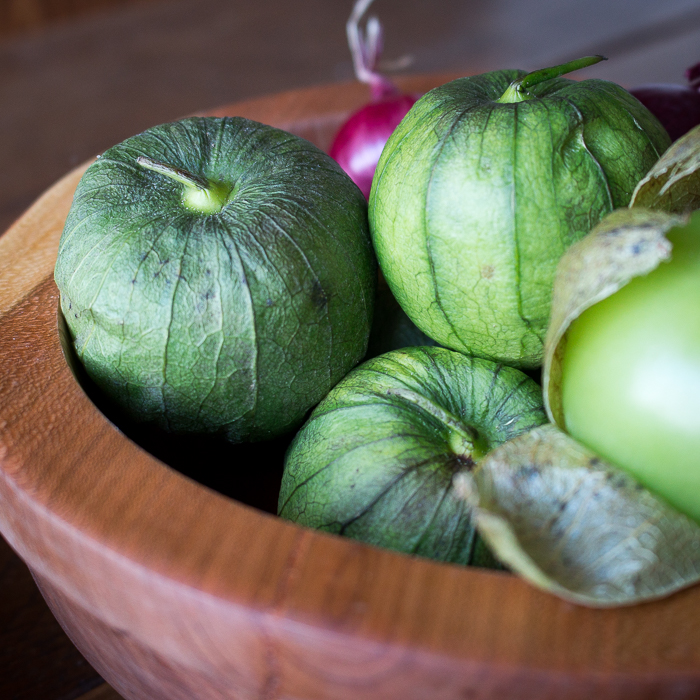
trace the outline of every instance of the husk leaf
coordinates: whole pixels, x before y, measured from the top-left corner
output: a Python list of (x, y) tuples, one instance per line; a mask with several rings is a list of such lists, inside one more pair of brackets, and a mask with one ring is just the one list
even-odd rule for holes
[(661, 501), (625, 472), (605, 462), (551, 424), (534, 429), (503, 444), (488, 455), (474, 472), (457, 475), (459, 490), (471, 507), (478, 532), (496, 556), (506, 565), (534, 585), (575, 603), (596, 607), (628, 605), (666, 596), (700, 580), (700, 526)]
[(546, 337), (543, 370), (543, 387), (545, 406), (549, 419), (566, 430), (561, 403), (561, 367), (566, 345), (566, 333), (570, 325), (583, 311), (616, 292), (635, 277), (647, 274), (671, 256), (671, 245), (665, 235), (672, 227), (684, 224), (688, 218), (639, 207), (631, 209), (618, 209), (609, 214), (583, 239), (569, 248), (559, 262), (554, 283), (550, 322)]
[(673, 143), (635, 188), (629, 206), (634, 207), (645, 207), (677, 214), (687, 213), (700, 207), (700, 126), (697, 126)]

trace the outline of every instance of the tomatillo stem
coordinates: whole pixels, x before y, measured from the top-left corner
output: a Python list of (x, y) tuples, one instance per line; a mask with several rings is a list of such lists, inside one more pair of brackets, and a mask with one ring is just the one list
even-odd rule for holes
[(540, 83), (595, 64), (608, 59), (601, 55), (594, 55), (581, 58), (556, 66), (537, 70), (528, 74), (523, 77), (512, 82), (503, 94), (497, 101), (499, 103), (516, 103), (531, 99), (532, 95), (528, 94), (528, 89)]
[(221, 211), (228, 199), (232, 189), (222, 183), (212, 182), (196, 176), (189, 172), (151, 159), (140, 155), (137, 159), (137, 164), (145, 168), (162, 174), (183, 185), (182, 202), (185, 207), (201, 214), (212, 214)]
[(460, 457), (469, 457), (474, 463), (486, 453), (482, 448), (479, 433), (471, 426), (461, 421), (426, 397), (407, 389), (391, 388), (386, 391), (388, 396), (395, 396), (422, 410), (426, 413), (442, 422), (449, 430), (449, 444), (452, 451)]
[(207, 189), (209, 184), (207, 181), (192, 174), (182, 169), (155, 161), (145, 156), (138, 156), (137, 163), (145, 168), (162, 174), (186, 186), (201, 189)]

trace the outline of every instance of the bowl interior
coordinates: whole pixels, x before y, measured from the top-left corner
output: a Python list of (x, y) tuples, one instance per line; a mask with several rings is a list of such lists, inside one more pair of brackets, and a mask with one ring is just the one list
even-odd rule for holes
[(134, 421), (103, 393), (86, 372), (76, 355), (65, 319), (59, 307), (58, 314), (58, 331), (63, 354), (73, 375), (85, 394), (100, 412), (128, 438), (162, 462), (195, 481), (226, 496), (269, 513), (276, 514), (285, 453), (295, 434), (290, 434), (265, 442), (232, 444), (216, 436), (175, 434), (169, 433), (156, 426)]

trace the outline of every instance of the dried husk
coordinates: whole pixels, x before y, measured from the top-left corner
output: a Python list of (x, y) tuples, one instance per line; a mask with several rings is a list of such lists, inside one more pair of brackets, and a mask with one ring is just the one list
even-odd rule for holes
[(697, 126), (671, 145), (658, 161), (638, 184), (633, 193), (629, 206), (650, 208), (676, 214), (683, 214), (700, 208), (700, 126)]
[(455, 477), (456, 487), (471, 507), (478, 532), (498, 559), (532, 584), (572, 602), (593, 607), (629, 605), (665, 596), (700, 581), (700, 526), (652, 494), (627, 473), (605, 462), (552, 424), (531, 430), (493, 450), (472, 473), (462, 473)]
[(550, 420), (566, 431), (561, 402), (561, 380), (562, 360), (565, 352), (568, 328), (585, 310), (616, 292), (635, 277), (647, 274), (671, 256), (671, 244), (665, 236), (672, 227), (687, 223), (687, 217), (639, 207), (615, 210), (607, 216), (583, 239), (569, 248), (560, 261), (555, 276), (550, 324), (546, 335), (543, 371), (543, 387), (545, 406)]

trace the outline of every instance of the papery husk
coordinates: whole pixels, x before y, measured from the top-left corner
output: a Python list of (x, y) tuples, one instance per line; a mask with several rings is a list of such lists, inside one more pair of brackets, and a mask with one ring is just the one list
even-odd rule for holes
[(317, 406), (288, 449), (280, 490), (278, 515), (304, 526), (322, 530), (401, 552), (464, 565), (491, 566), (494, 561), (476, 535), (467, 503), (453, 492), (453, 475), (472, 468), (484, 452), (546, 422), (540, 387), (519, 370), (438, 347), (408, 347), (375, 357), (350, 372)]
[(497, 558), (532, 584), (569, 601), (592, 607), (604, 607), (628, 605), (667, 596), (700, 580), (700, 526), (651, 493), (626, 472), (605, 462), (552, 424), (531, 430), (493, 450), (472, 473), (462, 473), (455, 477), (455, 486), (471, 507), (478, 532)]
[(542, 363), (544, 337), (549, 318), (552, 282), (558, 260), (569, 246), (586, 235), (595, 223), (616, 207), (626, 206), (636, 185), (671, 144), (667, 132), (650, 112), (621, 87), (601, 80), (575, 81), (558, 76), (527, 89), (532, 98), (518, 103), (499, 102), (511, 83), (525, 77), (524, 71), (505, 70), (455, 80), (427, 93), (418, 101), (387, 142), (375, 174), (369, 204), (370, 228), (378, 260), (394, 296), (413, 323), (438, 343), (454, 350), (524, 369), (537, 369)]
[(700, 126), (697, 126), (672, 144), (635, 188), (629, 207), (644, 207), (676, 214), (684, 214), (700, 208)]
[(559, 262), (554, 283), (550, 323), (546, 337), (543, 370), (543, 387), (545, 406), (549, 419), (566, 431), (561, 401), (561, 373), (569, 326), (583, 311), (616, 292), (635, 277), (647, 274), (671, 256), (671, 244), (665, 236), (672, 227), (686, 224), (688, 217), (638, 207), (616, 210), (607, 216), (583, 239), (569, 248)]

